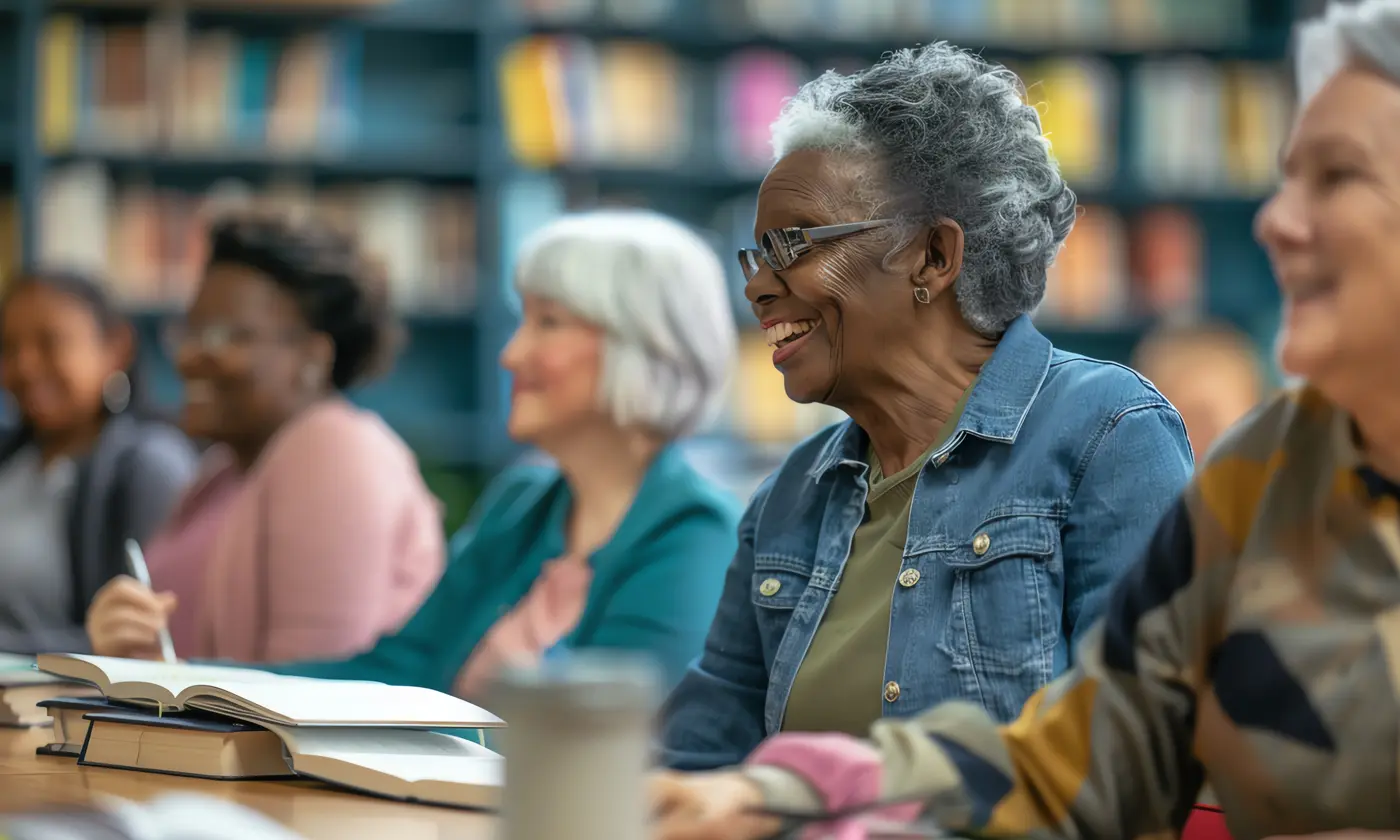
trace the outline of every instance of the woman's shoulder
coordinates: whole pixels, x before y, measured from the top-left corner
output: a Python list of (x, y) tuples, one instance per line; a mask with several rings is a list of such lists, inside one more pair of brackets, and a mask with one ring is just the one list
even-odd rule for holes
[(687, 520), (698, 519), (715, 524), (732, 531), (742, 513), (743, 503), (734, 493), (697, 469), (689, 457), (678, 447), (673, 446), (664, 451), (655, 464), (641, 495), (640, 502), (645, 506), (645, 510), (658, 518)]
[(1136, 407), (1153, 406), (1172, 409), (1171, 404), (1152, 382), (1135, 370), (1120, 363), (1093, 358), (1056, 349), (1039, 394), (1062, 409), (1065, 404), (1075, 404), (1100, 413), (1113, 413)]
[(1322, 463), (1315, 455), (1348, 444), (1349, 419), (1311, 386), (1300, 385), (1282, 389), (1256, 407), (1222, 434), (1205, 455), (1198, 470), (1198, 478), (1215, 478), (1225, 473), (1237, 471), (1241, 464), (1251, 463), (1270, 470), (1284, 461), (1283, 456), (1293, 450), (1308, 455), (1303, 461)]
[(338, 398), (310, 406), (285, 425), (274, 440), (266, 456), (268, 461), (288, 462), (335, 461), (343, 465), (350, 459), (361, 464), (370, 461), (412, 462), (412, 452), (402, 438), (376, 414)]

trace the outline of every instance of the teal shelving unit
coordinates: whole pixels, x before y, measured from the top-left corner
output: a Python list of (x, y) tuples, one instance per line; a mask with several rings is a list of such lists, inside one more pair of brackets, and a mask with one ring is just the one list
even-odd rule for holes
[[(491, 472), (520, 454), (505, 434), (506, 383), (495, 362), (515, 323), (508, 289), (512, 255), (523, 237), (574, 203), (570, 196), (624, 193), (642, 196), (652, 205), (704, 227), (719, 204), (752, 195), (758, 183), (752, 175), (735, 175), (722, 164), (717, 142), (701, 141), (684, 164), (659, 171), (617, 166), (528, 169), (513, 160), (506, 141), (497, 67), (511, 43), (531, 34), (570, 34), (602, 39), (655, 40), (696, 62), (716, 61), (742, 47), (771, 46), (817, 62), (834, 55), (871, 59), (902, 42), (897, 38), (847, 39), (821, 34), (794, 39), (757, 34), (734, 11), (742, 1), (683, 3), (660, 24), (637, 31), (598, 20), (547, 26), (522, 19), (518, 0), (401, 0), (381, 9), (347, 8), (322, 0), (221, 0), (59, 2), (55, 0), (0, 0), (0, 62), (8, 61), (13, 85), (0, 84), (0, 180), (10, 177), (22, 218), (22, 255), (30, 263), (38, 252), (41, 199), (48, 170), (73, 160), (98, 160), (115, 172), (140, 172), (158, 182), (199, 188), (229, 175), (256, 181), (293, 169), (317, 183), (338, 183), (388, 177), (471, 186), (476, 198), (477, 290), (471, 311), (407, 315), (411, 341), (394, 374), (353, 396), (383, 414), (429, 462), (449, 470)], [(359, 144), (332, 154), (284, 160), (253, 150), (211, 154), (117, 151), (79, 146), (48, 155), (39, 143), (38, 73), (44, 16), (61, 11), (99, 20), (174, 14), (190, 25), (257, 31), (327, 29), (362, 44), (363, 75), (357, 108), (365, 127)], [(1181, 204), (1195, 211), (1208, 232), (1205, 254), (1208, 311), (1266, 336), (1275, 299), (1267, 268), (1248, 234), (1258, 202), (1248, 197), (1163, 195), (1118, 178), (1109, 189), (1084, 191), (1083, 200), (1126, 209), (1163, 202)], [(1188, 53), (1211, 59), (1282, 59), (1293, 20), (1293, 2), (1255, 0), (1249, 4), (1249, 36), (1239, 42), (1140, 49), (1087, 45), (1050, 51), (1097, 55), (1121, 69), (1147, 58)], [(1130, 323), (1106, 328), (1051, 331), (1055, 341), (1068, 348), (1115, 359), (1127, 358), (1144, 325)], [(163, 312), (143, 312), (139, 318), (159, 397), (175, 401), (179, 390), (157, 339)], [(1045, 57), (1044, 50), (986, 44), (987, 55), (1012, 60)], [(713, 137), (708, 115), (720, 113), (711, 95), (697, 103), (697, 134)], [(426, 73), (462, 76), (449, 95), (420, 82)], [(418, 131), (415, 116), (422, 105), (440, 118), (436, 135)], [(1144, 103), (1124, 102), (1120, 143), (1131, 144), (1131, 109)]]

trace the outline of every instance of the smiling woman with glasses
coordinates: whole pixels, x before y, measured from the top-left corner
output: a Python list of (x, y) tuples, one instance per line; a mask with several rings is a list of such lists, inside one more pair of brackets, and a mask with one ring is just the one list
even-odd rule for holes
[(439, 506), (424, 484), (411, 451), (378, 417), (353, 407), (341, 393), (387, 367), (396, 345), (396, 331), (383, 279), (351, 240), (325, 228), (252, 215), (233, 219), (214, 228), (208, 265), (191, 308), (164, 336), (184, 384), (183, 424), (190, 435), (213, 442), (199, 480), (146, 550), (155, 593), (128, 577), (117, 578), (99, 593), (87, 617), (95, 652), (120, 656), (153, 656), (150, 632), (167, 623), (180, 657), (219, 657), (246, 662), (355, 653), (404, 621), (432, 588), (442, 570), (445, 549)]
[(759, 189), (754, 247), (739, 251), (748, 296), (792, 400), (837, 406), (851, 418), (800, 444), (752, 498), (707, 647), (669, 700), (664, 727), (664, 761), (678, 769), (709, 769), (739, 762), (766, 737), (782, 731), (864, 732), (882, 716), (906, 716), (945, 700), (969, 700), (1001, 720), (1016, 714), (1027, 697), (1074, 661), (1074, 647), (1101, 612), (1106, 588), (1130, 565), (1193, 468), (1191, 452), (1180, 415), (1149, 383), (1127, 368), (1055, 349), (1029, 319), (1045, 292), (1047, 269), (1075, 222), (1076, 198), (1058, 173), (1037, 116), (1012, 72), (944, 43), (904, 51), (852, 76), (829, 72), (799, 90), (774, 126), (776, 162)]

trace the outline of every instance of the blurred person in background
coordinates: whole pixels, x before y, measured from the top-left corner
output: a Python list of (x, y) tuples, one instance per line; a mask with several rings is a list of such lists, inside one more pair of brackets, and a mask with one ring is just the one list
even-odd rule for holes
[(1283, 295), (1280, 367), (1305, 381), (1257, 410), (1222, 439), (1158, 527), (1148, 551), (1115, 589), (1103, 621), (1086, 638), (1074, 670), (1032, 698), (1016, 721), (1002, 727), (975, 707), (950, 703), (912, 721), (877, 723), (868, 742), (844, 736), (779, 735), (758, 748), (745, 771), (659, 779), (660, 840), (747, 840), (771, 834), (781, 825), (746, 813), (755, 806), (804, 811), (904, 802), (881, 815), (933, 824), (951, 836), (1108, 839), (1177, 836), (1203, 783), (1209, 780), (1230, 830), (1240, 840), (1289, 835), (1366, 838), (1399, 837), (1400, 683), (1400, 385), (1394, 368), (1400, 356), (1400, 237), (1400, 0), (1367, 0), (1357, 5), (1337, 3), (1301, 30), (1297, 48), (1301, 110), (1282, 156), (1283, 182), (1255, 224)]
[[(476, 506), (469, 523), (450, 543), (451, 560), (439, 585), (407, 625), (354, 658), (270, 666), (283, 673), (425, 686), (475, 700), (502, 665), (524, 665), (577, 648), (636, 650), (654, 656), (673, 681), (698, 652), (719, 596), (725, 565), (735, 549), (739, 504), (696, 472), (673, 443), (705, 421), (723, 397), (735, 352), (735, 331), (721, 263), (699, 236), (670, 219), (649, 213), (620, 211), (564, 216), (536, 234), (519, 257), (515, 283), (522, 300), (522, 320), (500, 359), (512, 382), (508, 433), (554, 458), (554, 465), (514, 467), (495, 479)], [(100, 651), (152, 658), (163, 611), (159, 598), (125, 584), (121, 603), (96, 634)]]
[(864, 733), (881, 716), (908, 716), (944, 700), (968, 699), (999, 719), (1011, 718), (1032, 693), (1073, 662), (1073, 650), (1102, 611), (1105, 593), (1146, 543), (1152, 528), (1189, 477), (1194, 464), (1180, 416), (1150, 384), (1125, 367), (1059, 351), (1032, 324), (1028, 314), (1044, 296), (1048, 268), (1076, 219), (1076, 197), (1059, 175), (1034, 108), (1023, 103), (1019, 81), (1010, 71), (943, 43), (899, 52), (852, 76), (830, 72), (803, 86), (774, 125), (775, 164), (760, 187), (754, 249), (741, 252), (747, 291), (793, 400), (838, 406), (852, 418), (803, 442), (757, 491), (741, 524), (740, 543), (704, 652), (668, 701), (663, 758), (672, 768), (705, 769), (737, 763), (768, 736), (783, 730)]
[(1135, 349), (1131, 365), (1155, 385), (1181, 413), (1190, 437), (1195, 457), (1199, 461), (1219, 437), (1265, 398), (1267, 382), (1259, 354), (1250, 338), (1228, 323), (1210, 321), (1198, 323), (1167, 323), (1153, 330)]
[(155, 595), (127, 576), (111, 582), (98, 596), (86, 620), (97, 652), (124, 656), (143, 647), (149, 630), (167, 621), (178, 655), (248, 662), (358, 653), (412, 615), (442, 573), (445, 542), (439, 505), (420, 477), (414, 454), (378, 416), (352, 406), (343, 391), (390, 366), (398, 336), (383, 276), (350, 239), (324, 227), (259, 214), (231, 217), (212, 228), (208, 263), (195, 300), (169, 339), (185, 389), (184, 424), (189, 435), (211, 441), (199, 479), (146, 550)]
[(194, 475), (198, 455), (193, 445), (174, 427), (146, 413), (137, 368), (136, 333), (97, 281), (63, 271), (39, 271), (14, 278), (0, 302), (0, 380), (18, 412), (18, 425), (0, 438), (0, 650), (24, 653), (89, 650), (83, 617), (100, 588), (127, 569), (125, 541), (145, 539), (164, 521)]

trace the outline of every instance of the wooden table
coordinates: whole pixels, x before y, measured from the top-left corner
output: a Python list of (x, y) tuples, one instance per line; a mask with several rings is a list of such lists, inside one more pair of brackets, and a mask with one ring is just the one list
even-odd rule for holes
[(496, 819), (490, 815), (437, 807), (402, 804), (341, 792), (312, 782), (225, 782), (102, 768), (79, 767), (74, 758), (35, 756), (35, 749), (49, 741), (50, 729), (0, 729), (0, 813), (30, 811), (56, 805), (86, 804), (96, 795), (113, 795), (140, 802), (168, 792), (197, 793), (235, 802), (269, 816), (311, 840), (363, 837), (388, 837), (398, 840), (486, 840), (495, 835)]

